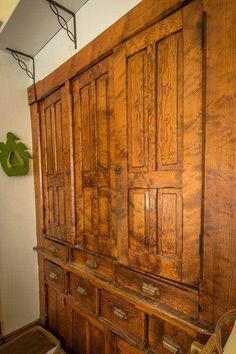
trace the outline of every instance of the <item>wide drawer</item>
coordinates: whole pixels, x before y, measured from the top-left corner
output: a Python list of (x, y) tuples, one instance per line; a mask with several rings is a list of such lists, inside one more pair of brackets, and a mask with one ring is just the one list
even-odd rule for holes
[(77, 301), (83, 306), (87, 307), (89, 310), (95, 313), (97, 310), (99, 306), (99, 290), (88, 281), (80, 276), (76, 275), (72, 273), (69, 273), (69, 294)]
[(101, 316), (118, 330), (122, 334), (123, 333), (128, 336), (140, 345), (144, 345), (146, 342), (146, 316), (143, 312), (136, 308), (136, 306), (128, 302), (124, 299), (109, 292), (102, 290), (101, 297)]
[(114, 270), (114, 266), (112, 262), (106, 259), (99, 257), (96, 256), (83, 251), (77, 250), (73, 250), (72, 259), (73, 262), (83, 266), (87, 269), (99, 275), (108, 280), (112, 280), (113, 278)]
[(158, 353), (164, 354), (168, 354), (172, 353), (177, 354), (190, 354), (190, 350), (192, 342), (196, 339), (196, 333), (187, 333), (184, 331), (161, 319), (157, 318), (153, 316), (149, 316), (149, 327), (148, 340), (149, 348), (153, 353), (160, 354)]
[(54, 256), (61, 259), (62, 260), (67, 262), (68, 260), (68, 248), (65, 246), (59, 243), (46, 239), (44, 239), (43, 244), (44, 249), (49, 253)]
[(169, 306), (178, 311), (184, 314), (197, 318), (198, 314), (198, 294), (196, 290), (182, 289), (174, 286), (170, 284), (147, 277), (133, 271), (131, 271), (124, 267), (118, 266), (116, 270), (116, 282), (120, 284), (125, 288), (129, 289), (143, 296)]
[(57, 265), (47, 260), (45, 260), (45, 281), (49, 283), (62, 292), (64, 292), (65, 288), (65, 279), (64, 270), (60, 267)]

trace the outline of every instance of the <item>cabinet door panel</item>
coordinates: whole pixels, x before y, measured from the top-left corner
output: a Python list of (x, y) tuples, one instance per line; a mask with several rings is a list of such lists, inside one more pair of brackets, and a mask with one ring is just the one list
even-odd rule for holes
[(51, 331), (63, 341), (63, 343), (66, 343), (68, 335), (67, 330), (67, 310), (65, 296), (55, 289), (47, 285), (46, 288), (46, 293), (47, 315), (47, 325)]
[(114, 136), (114, 121), (112, 105), (112, 78), (111, 74), (112, 66), (112, 58), (108, 58), (98, 64), (79, 76), (73, 83), (74, 111), (74, 123), (75, 127), (74, 134), (76, 158), (75, 165), (76, 197), (76, 207), (78, 223), (77, 232), (77, 242), (86, 249), (99, 252), (111, 256), (116, 256), (115, 244), (114, 215), (114, 176), (111, 172), (114, 168), (114, 146), (113, 142)]
[(69, 314), (69, 325), (70, 329), (69, 340), (69, 352), (75, 354), (108, 354), (108, 342), (106, 345), (106, 338), (104, 326), (94, 319), (84, 316), (76, 311), (70, 307), (68, 310)]
[(40, 105), (41, 150), (43, 193), (43, 231), (46, 236), (68, 242), (73, 242), (73, 236), (74, 232), (72, 220), (71, 187), (71, 156), (70, 121), (69, 102), (70, 98), (68, 92), (69, 88), (65, 86), (42, 101)]
[(114, 79), (116, 130), (116, 160), (122, 171), (117, 177), (117, 227), (119, 260), (122, 264), (137, 268), (163, 277), (196, 285), (199, 278), (199, 236), (201, 232), (202, 166), (202, 36), (202, 5), (200, 0), (196, 0), (189, 5), (119, 46), (114, 53)]

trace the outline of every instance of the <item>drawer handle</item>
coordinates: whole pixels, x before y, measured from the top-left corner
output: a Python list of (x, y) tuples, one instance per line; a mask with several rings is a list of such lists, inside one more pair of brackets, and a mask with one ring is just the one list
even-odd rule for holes
[(87, 260), (86, 262), (86, 266), (91, 269), (97, 269), (98, 267), (98, 265), (96, 261), (92, 260)]
[(113, 313), (119, 318), (123, 320), (127, 320), (127, 318), (128, 318), (126, 313), (122, 310), (116, 307), (114, 307), (114, 309)]
[(58, 280), (58, 276), (53, 272), (51, 272), (50, 271), (49, 276), (52, 280), (57, 281)]
[(142, 286), (142, 291), (146, 294), (153, 296), (159, 296), (160, 294), (159, 289), (156, 287), (152, 286), (152, 285), (147, 283), (143, 283)]
[(49, 251), (54, 254), (57, 254), (58, 252), (58, 248), (52, 245), (49, 247)]
[(76, 290), (80, 295), (85, 296), (87, 295), (87, 292), (83, 287), (79, 286), (76, 288)]
[(163, 348), (164, 348), (170, 352), (171, 353), (176, 354), (180, 354), (180, 350), (181, 348), (179, 344), (178, 346), (178, 344), (174, 342), (170, 339), (166, 337), (163, 337), (162, 340)]

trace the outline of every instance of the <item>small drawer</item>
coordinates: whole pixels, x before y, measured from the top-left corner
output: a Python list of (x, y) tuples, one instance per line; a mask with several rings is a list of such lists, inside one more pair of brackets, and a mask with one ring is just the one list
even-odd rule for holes
[(149, 298), (158, 302), (166, 305), (186, 315), (197, 318), (198, 314), (198, 292), (194, 290), (190, 289), (182, 289), (165, 282), (159, 281), (132, 271), (131, 271), (124, 267), (118, 266), (116, 270), (116, 282), (123, 286), (123, 287), (131, 290), (145, 297)]
[(86, 307), (93, 312), (96, 313), (99, 305), (99, 290), (88, 281), (85, 279), (79, 276), (72, 273), (69, 273), (69, 294), (77, 301), (82, 305)]
[(109, 292), (102, 290), (101, 299), (101, 315), (104, 320), (108, 322), (112, 325), (118, 330), (120, 334), (124, 333), (132, 339), (137, 343), (143, 346), (145, 345), (146, 333), (146, 315), (141, 311), (136, 308), (136, 306), (128, 302), (124, 299)]
[(65, 288), (65, 278), (64, 271), (62, 268), (55, 264), (51, 262), (46, 260), (45, 263), (45, 281), (49, 283), (59, 290), (59, 291), (64, 292)]
[(176, 354), (186, 354), (190, 353), (191, 344), (196, 338), (197, 334), (193, 330), (192, 333), (188, 333), (161, 319), (157, 318), (153, 316), (149, 316), (149, 335), (148, 333), (149, 348), (153, 353), (160, 354), (158, 353), (167, 354), (171, 353)]
[(89, 254), (89, 253), (77, 250), (73, 250), (72, 260), (73, 262), (83, 266), (88, 270), (89, 270), (99, 275), (108, 280), (112, 280), (113, 278), (114, 270), (114, 266), (112, 262), (106, 259)]
[[(115, 349), (114, 353), (119, 354), (144, 354), (144, 351), (137, 348), (131, 345), (119, 337), (117, 336), (115, 340)], [(145, 352), (146, 354), (146, 351)]]
[(54, 256), (61, 259), (62, 260), (67, 262), (68, 260), (68, 248), (65, 246), (56, 242), (46, 239), (44, 239), (43, 244), (44, 249), (49, 253)]

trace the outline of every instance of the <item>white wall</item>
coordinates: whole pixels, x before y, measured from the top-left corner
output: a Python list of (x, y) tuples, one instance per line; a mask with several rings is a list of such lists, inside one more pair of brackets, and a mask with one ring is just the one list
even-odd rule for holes
[[(3, 334), (6, 334), (19, 328), (35, 320), (39, 317), (38, 310), (39, 306), (38, 293), (37, 258), (32, 246), (36, 246), (35, 219), (35, 212), (33, 182), (32, 165), (31, 161), (31, 169), (29, 175), (20, 177), (7, 177), (0, 166), (0, 311)], [(5, 142), (7, 132), (11, 131), (21, 138), (24, 143), (31, 149), (31, 128), (29, 111), (27, 101), (26, 89), (31, 83), (23, 71), (20, 70), (13, 58), (9, 55), (0, 51), (0, 141)]]
[[(72, 56), (80, 49), (83, 47), (96, 37), (141, 1), (142, 0), (90, 0), (76, 13), (77, 39), (77, 50), (74, 49), (74, 45), (67, 36), (66, 32), (63, 30), (59, 31), (57, 35), (35, 56), (36, 71), (36, 80), (40, 80), (47, 75)], [(71, 29), (72, 21), (69, 22)]]
[[(3, 333), (6, 334), (38, 318), (38, 287), (36, 253), (31, 248), (36, 244), (34, 194), (33, 189), (32, 163), (29, 176), (22, 177), (7, 177), (0, 168), (0, 314), (2, 323)], [(18, 66), (11, 56), (0, 51), (0, 141), (4, 141), (8, 130), (16, 133), (31, 148), (31, 131), (29, 111), (26, 94), (26, 89), (31, 83), (25, 74)], [(138, 3), (141, 0), (89, 0), (76, 15), (77, 25), (78, 47), (77, 51), (88, 43)], [(62, 29), (43, 49), (35, 58), (36, 66), (36, 81), (43, 78), (69, 58), (75, 54), (74, 46)]]

